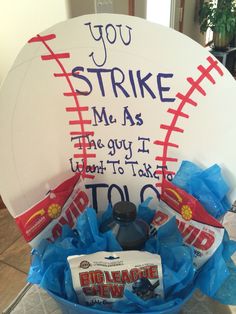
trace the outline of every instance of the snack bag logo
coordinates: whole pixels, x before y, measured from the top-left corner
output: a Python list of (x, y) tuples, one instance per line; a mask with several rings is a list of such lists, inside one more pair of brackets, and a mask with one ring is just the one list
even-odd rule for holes
[[(169, 198), (173, 202), (177, 205), (180, 205), (178, 204), (182, 203), (183, 199), (182, 198), (176, 190), (172, 188), (166, 188), (163, 193), (164, 193), (165, 197)], [(172, 193), (167, 193), (167, 192), (171, 192)]]
[(191, 220), (192, 216), (192, 211), (191, 207), (187, 205), (183, 205), (181, 209), (181, 214), (184, 219), (188, 221)]
[(36, 221), (38, 217), (40, 217), (44, 216), (46, 212), (44, 208), (43, 208), (41, 209), (36, 212), (27, 220), (26, 225), (28, 225), (31, 221), (35, 219)]
[(62, 211), (62, 209), (60, 205), (58, 204), (51, 204), (48, 209), (48, 214), (50, 218), (55, 219), (59, 217)]
[(83, 261), (82, 260), (79, 267), (83, 269), (86, 269), (90, 267), (91, 266), (89, 262), (86, 260)]
[(178, 207), (181, 206), (180, 209), (180, 213), (183, 219), (187, 221), (191, 220), (193, 215), (193, 213), (191, 208), (189, 205), (185, 204), (182, 205), (183, 199), (181, 196), (175, 189), (171, 188), (166, 188), (164, 192), (165, 197), (169, 199), (177, 205)]
[[(113, 271), (103, 271), (99, 269), (96, 269), (92, 271), (84, 272), (79, 273), (80, 285), (85, 296), (97, 296), (103, 298), (123, 298), (126, 284), (132, 284), (137, 283), (137, 286), (133, 285), (133, 289), (137, 290), (141, 293), (143, 287), (138, 288), (139, 284), (144, 282), (147, 286), (147, 280), (149, 284), (150, 292), (155, 290), (160, 284), (159, 280), (158, 265), (148, 265), (150, 266), (139, 267), (141, 268), (135, 267), (129, 270), (128, 269)], [(156, 280), (155, 284), (151, 284), (150, 280)], [(82, 263), (86, 261), (82, 261)]]
[(59, 217), (61, 215), (62, 209), (60, 205), (58, 204), (53, 203), (48, 207), (47, 211), (43, 208), (34, 213), (31, 217), (27, 220), (26, 225), (30, 223), (31, 221), (36, 220), (37, 220), (37, 218), (44, 216), (47, 214), (51, 219), (55, 219)]

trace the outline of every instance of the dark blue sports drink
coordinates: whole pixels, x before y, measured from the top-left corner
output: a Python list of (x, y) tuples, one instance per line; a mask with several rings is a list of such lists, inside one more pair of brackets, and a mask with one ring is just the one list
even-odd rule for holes
[(114, 205), (112, 217), (101, 224), (100, 228), (100, 232), (104, 233), (111, 230), (114, 235), (121, 246), (125, 250), (139, 250), (143, 248), (145, 243), (148, 238), (149, 234), (149, 227), (147, 223), (141, 219), (137, 218), (137, 214), (136, 207), (132, 202), (124, 201), (120, 201)]

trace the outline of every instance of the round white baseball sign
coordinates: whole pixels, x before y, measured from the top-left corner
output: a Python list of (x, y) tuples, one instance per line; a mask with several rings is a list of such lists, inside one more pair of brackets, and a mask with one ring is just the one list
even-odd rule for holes
[(29, 40), (20, 53), (0, 90), (0, 108), (1, 130), (0, 141), (2, 149), (0, 156), (0, 190), (7, 207), (14, 216), (19, 215), (45, 195), (49, 186), (53, 187), (76, 172), (82, 173), (92, 206), (101, 210), (105, 208), (108, 202), (123, 199), (138, 203), (150, 196), (154, 197), (154, 202), (159, 193), (159, 188), (164, 178), (171, 180), (182, 160), (190, 160), (204, 167), (217, 163), (221, 166), (232, 187), (231, 200), (235, 199), (236, 169), (234, 143), (236, 136), (235, 120), (236, 110), (234, 101), (236, 97), (235, 81), (228, 71), (205, 49), (189, 38), (173, 30), (133, 17), (119, 15), (100, 14), (84, 16), (69, 20), (56, 25)]

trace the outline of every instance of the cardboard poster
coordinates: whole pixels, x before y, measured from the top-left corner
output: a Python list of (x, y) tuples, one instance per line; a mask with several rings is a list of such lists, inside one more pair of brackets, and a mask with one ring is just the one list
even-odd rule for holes
[(206, 167), (216, 163), (223, 167), (224, 173), (232, 187), (231, 200), (235, 200), (236, 170), (234, 142), (236, 135), (235, 121), (236, 109), (235, 105), (236, 93), (235, 82), (228, 71), (204, 48), (189, 38), (171, 29), (154, 24), (138, 18), (119, 15), (100, 14), (83, 16), (60, 23), (29, 39), (17, 58), (0, 90), (0, 121), (1, 127), (0, 142), (1, 146), (0, 163), (0, 192), (9, 210), (14, 217), (20, 214), (44, 197), (50, 187), (54, 187), (77, 172), (83, 177), (92, 206), (101, 211), (109, 204), (121, 199), (137, 203), (153, 195), (153, 207), (157, 199), (163, 178), (171, 180), (182, 160), (190, 160)]

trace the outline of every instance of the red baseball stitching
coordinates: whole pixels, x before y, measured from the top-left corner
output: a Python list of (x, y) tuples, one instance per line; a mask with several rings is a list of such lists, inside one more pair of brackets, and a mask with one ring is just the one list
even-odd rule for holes
[[(160, 128), (167, 131), (163, 140), (155, 140), (154, 144), (162, 147), (162, 154), (155, 157), (155, 160), (161, 162), (161, 170), (157, 169), (155, 173), (162, 176), (161, 182), (156, 183), (156, 187), (161, 187), (163, 181), (166, 176), (175, 174), (175, 172), (167, 169), (167, 163), (178, 162), (178, 158), (168, 156), (168, 147), (179, 148), (179, 145), (170, 141), (171, 136), (173, 132), (184, 133), (183, 129), (177, 126), (179, 117), (188, 119), (190, 117), (181, 110), (187, 105), (198, 106), (198, 103), (191, 98), (192, 94), (196, 91), (206, 97), (206, 92), (200, 85), (204, 79), (208, 79), (214, 85), (215, 81), (210, 72), (215, 69), (221, 77), (224, 73), (218, 65), (218, 62), (210, 56), (207, 59), (209, 65), (206, 69), (203, 65), (199, 65), (197, 68), (201, 74), (195, 81), (192, 77), (186, 79), (191, 86), (185, 95), (179, 92), (175, 96), (181, 101), (177, 109), (168, 108), (167, 113), (172, 114), (173, 118), (170, 125), (161, 124)], [(84, 125), (90, 125), (92, 120), (84, 120), (81, 113), (88, 111), (88, 107), (81, 107), (78, 99), (78, 95), (73, 87), (70, 77), (72, 73), (66, 71), (60, 59), (71, 57), (69, 53), (54, 53), (53, 51), (46, 42), (56, 38), (56, 34), (51, 34), (43, 36), (38, 35), (29, 40), (29, 43), (40, 42), (43, 44), (50, 54), (40, 56), (43, 61), (55, 60), (63, 73), (53, 73), (54, 77), (65, 77), (71, 91), (62, 94), (66, 97), (73, 97), (75, 103), (75, 107), (67, 107), (65, 108), (67, 112), (78, 112), (78, 119), (69, 121), (69, 125), (80, 125), (80, 131), (70, 131), (70, 136), (81, 136), (81, 144), (74, 144), (74, 148), (82, 147), (82, 154), (74, 154), (74, 158), (83, 158), (83, 163), (78, 165), (78, 168), (82, 168), (82, 174), (83, 178), (94, 178), (94, 175), (86, 174), (86, 168), (88, 164), (87, 162), (89, 158), (95, 158), (96, 154), (88, 154), (86, 148), (92, 146), (86, 142), (86, 136), (93, 136), (94, 132), (85, 130)]]
[(206, 96), (206, 91), (200, 86), (201, 82), (205, 79), (209, 80), (213, 84), (215, 84), (215, 81), (211, 74), (210, 74), (212, 70), (216, 70), (221, 77), (224, 73), (218, 65), (218, 61), (214, 60), (210, 55), (207, 59), (209, 66), (205, 68), (202, 64), (197, 67), (201, 74), (195, 81), (193, 78), (187, 78), (188, 83), (191, 85), (189, 89), (186, 94), (177, 93), (176, 97), (180, 100), (180, 104), (176, 110), (171, 108), (169, 108), (166, 112), (173, 115), (172, 121), (169, 125), (161, 124), (160, 127), (161, 129), (166, 130), (164, 140), (155, 140), (154, 143), (155, 144), (162, 147), (162, 154), (155, 157), (155, 161), (160, 161), (162, 170), (156, 170), (155, 173), (161, 176), (161, 182), (156, 183), (156, 187), (162, 187), (163, 180), (169, 175), (174, 176), (175, 172), (167, 169), (167, 163), (172, 163), (178, 162), (178, 158), (168, 157), (168, 151), (169, 147), (179, 148), (179, 145), (174, 143), (170, 141), (171, 135), (175, 132), (183, 133), (185, 131), (183, 129), (177, 126), (178, 118), (184, 118), (188, 119), (190, 116), (183, 112), (183, 108), (187, 105), (190, 105), (195, 107), (199, 104), (191, 98), (192, 94), (197, 91), (199, 93), (204, 96)]
[(66, 71), (60, 59), (70, 58), (70, 53), (54, 53), (53, 51), (47, 43), (47, 42), (56, 38), (56, 34), (49, 34), (44, 36), (38, 35), (30, 39), (27, 43), (33, 43), (38, 42), (42, 43), (49, 53), (48, 55), (42, 55), (41, 58), (44, 62), (45, 61), (55, 60), (59, 67), (62, 72), (60, 73), (53, 73), (54, 77), (61, 77), (65, 78), (67, 83), (69, 87), (69, 92), (65, 92), (62, 94), (66, 97), (73, 97), (75, 106), (65, 108), (66, 112), (73, 113), (78, 113), (77, 118), (69, 121), (69, 125), (76, 125), (80, 126), (80, 131), (71, 131), (70, 134), (72, 136), (81, 136), (80, 144), (76, 143), (74, 144), (74, 148), (76, 149), (80, 148), (83, 152), (74, 154), (72, 157), (82, 159), (82, 163), (77, 165), (77, 169), (82, 168), (81, 172), (82, 178), (88, 178), (92, 179), (96, 176), (89, 174), (87, 174), (86, 171), (88, 164), (88, 159), (96, 157), (96, 154), (92, 154), (88, 153), (87, 148), (91, 148), (91, 144), (86, 142), (86, 136), (93, 136), (95, 132), (85, 130), (85, 125), (91, 125), (91, 120), (83, 119), (82, 112), (86, 112), (90, 109), (86, 106), (80, 106), (78, 96), (80, 95), (76, 92), (70, 79), (72, 73)]

